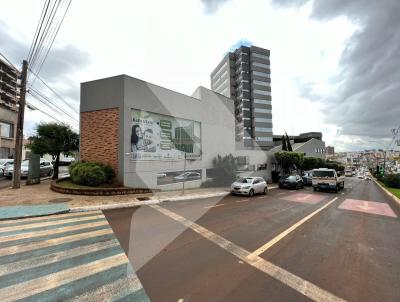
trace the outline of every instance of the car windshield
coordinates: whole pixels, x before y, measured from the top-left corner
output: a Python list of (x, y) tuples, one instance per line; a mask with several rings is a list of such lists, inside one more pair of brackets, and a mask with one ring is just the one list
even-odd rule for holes
[(8, 159), (0, 159), (0, 165), (3, 165), (9, 161)]
[(334, 177), (334, 172), (332, 171), (314, 171), (313, 174), (314, 177)]
[(242, 178), (237, 181), (240, 183), (252, 183), (253, 182), (253, 178)]
[(28, 166), (29, 164), (29, 160), (24, 160), (23, 162), (22, 160), (21, 166)]
[(290, 176), (289, 176), (284, 179), (286, 180), (292, 181), (296, 180), (296, 176), (292, 176), (294, 175)]

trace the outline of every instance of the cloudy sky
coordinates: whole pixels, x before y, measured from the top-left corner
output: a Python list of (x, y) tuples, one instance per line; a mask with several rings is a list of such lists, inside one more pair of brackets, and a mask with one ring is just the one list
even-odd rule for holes
[[(368, 148), (385, 148), (391, 143), (391, 129), (400, 126), (400, 17), (400, 1), (336, 0), (230, 0), (112, 1), (73, 1), (52, 49), (39, 75), (78, 111), (79, 105), (79, 82), (121, 74), (127, 74), (189, 95), (200, 85), (210, 88), (209, 75), (227, 51), (242, 40), (271, 50), (273, 116), (274, 134), (296, 134), (308, 131), (322, 131), (326, 142), (340, 150), (362, 150)], [(2, 1), (0, 17), (0, 51), (19, 67), (27, 54), (45, 0), (23, 1)], [(51, 97), (67, 110), (74, 118), (49, 112), (77, 127), (77, 114), (49, 92), (39, 81), (34, 81), (33, 89)], [(49, 121), (48, 117), (37, 111), (26, 112), (26, 135), (31, 134), (37, 121)], [(35, 99), (27, 98), (30, 103), (41, 106)]]

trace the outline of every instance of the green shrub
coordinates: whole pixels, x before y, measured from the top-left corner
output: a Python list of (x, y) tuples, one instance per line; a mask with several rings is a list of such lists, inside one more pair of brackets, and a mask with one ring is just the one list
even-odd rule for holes
[(99, 163), (93, 162), (77, 162), (69, 165), (69, 171), (70, 177), (72, 182), (76, 184), (90, 186), (98, 186), (102, 184), (111, 182), (115, 176), (115, 172), (110, 166)]
[(386, 174), (383, 181), (384, 181), (384, 184), (388, 187), (396, 188), (400, 188), (400, 174)]

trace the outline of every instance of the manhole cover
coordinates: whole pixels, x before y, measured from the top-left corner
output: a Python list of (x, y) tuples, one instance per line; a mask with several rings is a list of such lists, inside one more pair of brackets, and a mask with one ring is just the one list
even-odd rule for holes
[(57, 199), (52, 199), (47, 202), (54, 203), (62, 203), (67, 202), (72, 200), (72, 198), (55, 198)]
[(145, 196), (146, 197), (138, 197), (137, 200), (142, 201), (150, 200), (150, 198)]

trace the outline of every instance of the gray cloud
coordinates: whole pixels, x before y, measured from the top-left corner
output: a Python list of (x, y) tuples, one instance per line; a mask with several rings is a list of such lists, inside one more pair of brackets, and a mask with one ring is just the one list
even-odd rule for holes
[[(79, 101), (79, 83), (72, 78), (73, 73), (83, 69), (89, 64), (90, 58), (88, 54), (71, 45), (64, 45), (60, 47), (54, 44), (40, 73), (41, 78), (43, 78), (49, 86), (55, 89), (55, 87), (62, 87), (62, 89), (58, 88), (55, 91), (64, 98), (70, 99), (73, 103), (72, 105), (77, 109)], [(0, 20), (0, 48), (3, 54), (16, 65), (19, 69), (23, 59), (27, 57), (31, 41), (21, 41), (16, 39), (10, 35), (10, 31), (5, 23)], [(45, 94), (46, 89), (37, 79), (34, 85), (35, 89)], [(27, 111), (26, 117), (27, 119), (26, 124), (28, 128), (33, 125), (29, 118), (29, 111)], [(54, 95), (46, 94), (55, 100), (56, 98)], [(67, 107), (66, 110), (71, 111)]]
[(205, 10), (206, 13), (208, 14), (212, 14), (216, 12), (220, 7), (223, 4), (231, 0), (201, 0), (202, 4), (203, 3)]
[[(324, 103), (326, 121), (342, 127), (342, 135), (355, 135), (382, 138), (391, 136), (390, 129), (397, 127), (400, 122), (400, 66), (400, 20), (399, 16), (400, 10), (400, 1), (396, 0), (367, 1), (361, 0), (334, 0), (328, 1), (314, 0), (311, 17), (318, 20), (328, 20), (341, 16), (345, 16), (358, 26), (358, 29), (348, 41), (340, 61), (339, 76), (334, 78), (332, 83), (337, 89), (336, 95), (318, 95), (314, 93), (313, 84), (299, 81), (299, 89), (304, 97)], [(276, 6), (298, 6), (308, 2), (308, 0), (272, 0)]]

